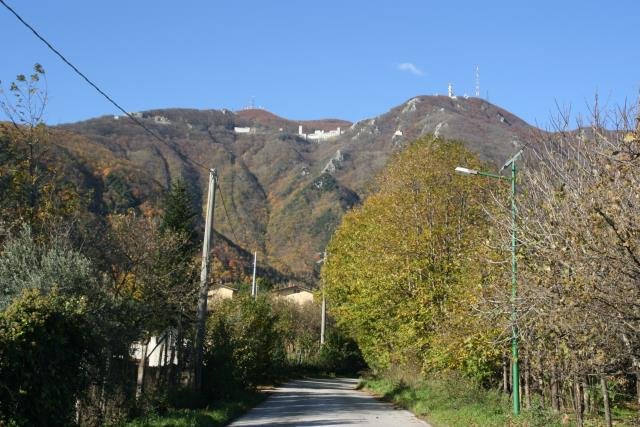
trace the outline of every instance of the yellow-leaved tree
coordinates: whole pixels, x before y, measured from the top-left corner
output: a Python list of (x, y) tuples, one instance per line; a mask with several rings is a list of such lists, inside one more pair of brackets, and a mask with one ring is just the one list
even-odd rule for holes
[(486, 211), (490, 195), (485, 181), (456, 175), (453, 171), (457, 165), (479, 167), (480, 161), (459, 143), (428, 137), (417, 141), (393, 158), (377, 181), (377, 190), (359, 207), (346, 214), (328, 246), (329, 255), (323, 274), (331, 312), (340, 324), (356, 339), (369, 365), (375, 369), (385, 369), (398, 365), (414, 367), (423, 371), (450, 369), (462, 370), (476, 376), (487, 376), (494, 372), (500, 357), (494, 342), (499, 324), (489, 325), (483, 316), (473, 314), (489, 275), (480, 259), (488, 253), (485, 243), (490, 229)]

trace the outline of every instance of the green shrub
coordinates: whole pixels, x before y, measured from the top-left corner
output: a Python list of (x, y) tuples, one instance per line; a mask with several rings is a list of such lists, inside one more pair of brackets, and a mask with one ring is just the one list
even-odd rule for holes
[(95, 345), (91, 328), (86, 316), (86, 304), (82, 298), (61, 297), (55, 290), (45, 296), (38, 290), (26, 290), (4, 311), (0, 313), (0, 425), (68, 425), (73, 417), (76, 399), (87, 382), (86, 364), (93, 356)]
[(425, 418), (434, 425), (454, 426), (509, 426), (548, 427), (562, 425), (558, 416), (535, 407), (529, 410), (524, 409), (518, 418), (512, 416), (509, 396), (495, 389), (485, 388), (475, 379), (454, 371), (426, 377), (414, 376), (408, 382), (401, 366), (396, 369), (385, 373), (378, 377), (365, 379), (362, 386), (384, 398)]
[(0, 310), (5, 309), (17, 295), (26, 289), (37, 289), (45, 293), (55, 285), (61, 293), (69, 295), (87, 295), (93, 297), (96, 291), (96, 286), (91, 263), (86, 257), (71, 248), (69, 243), (64, 236), (51, 236), (52, 241), (48, 243), (39, 242), (33, 234), (31, 228), (25, 226), (16, 235), (11, 237), (6, 241), (0, 257)]
[(328, 335), (324, 346), (322, 346), (318, 356), (317, 366), (321, 371), (334, 373), (342, 375), (356, 375), (360, 371), (366, 368), (366, 364), (358, 347), (354, 340), (346, 337), (338, 331), (334, 331)]
[(213, 313), (207, 324), (207, 346), (205, 350), (205, 369), (203, 381), (205, 392), (212, 397), (228, 396), (238, 391), (255, 388), (257, 385), (272, 381), (281, 374), (285, 359), (283, 342), (275, 327), (277, 318), (267, 299), (263, 297), (256, 299), (246, 296), (241, 296), (232, 300), (223, 301), (213, 307)]

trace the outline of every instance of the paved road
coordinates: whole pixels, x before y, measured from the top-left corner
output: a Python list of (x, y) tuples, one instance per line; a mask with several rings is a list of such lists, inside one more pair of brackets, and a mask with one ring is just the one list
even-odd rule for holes
[(391, 404), (381, 402), (366, 393), (355, 390), (358, 383), (357, 379), (312, 379), (291, 381), (274, 390), (264, 402), (230, 425), (235, 427), (280, 426), (379, 426), (396, 427), (415, 426), (430, 427), (427, 423), (420, 420), (408, 411), (394, 408)]

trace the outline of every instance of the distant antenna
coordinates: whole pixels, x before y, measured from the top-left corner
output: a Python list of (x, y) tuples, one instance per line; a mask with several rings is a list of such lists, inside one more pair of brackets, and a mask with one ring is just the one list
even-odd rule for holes
[(454, 94), (453, 96), (453, 87), (452, 83), (449, 83), (448, 86), (448, 96), (451, 98), (453, 98)]
[(251, 109), (254, 109), (255, 107), (255, 97), (252, 97), (251, 104)]
[(475, 96), (479, 98), (480, 96), (480, 80), (479, 67), (477, 64), (476, 69), (476, 77)]

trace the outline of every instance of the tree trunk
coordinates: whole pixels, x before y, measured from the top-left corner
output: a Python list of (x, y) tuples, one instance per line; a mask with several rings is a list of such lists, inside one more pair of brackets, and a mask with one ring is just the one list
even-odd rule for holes
[(639, 423), (640, 421), (640, 370), (637, 370), (635, 374), (636, 376), (636, 401), (638, 408), (638, 413), (637, 415)]
[(605, 419), (605, 423), (606, 427), (612, 427), (612, 423), (611, 412), (609, 397), (606, 379), (604, 377), (600, 377), (600, 383), (603, 400)]
[(182, 375), (184, 367), (185, 361), (184, 340), (184, 335), (182, 321), (182, 317), (180, 317), (177, 327), (177, 333), (175, 346), (176, 346), (177, 359), (177, 363), (173, 374), (174, 380), (174, 386), (178, 384), (178, 382), (182, 382)]
[(518, 383), (518, 391), (517, 389), (518, 395), (518, 401), (522, 403), (519, 404), (522, 405), (523, 399), (523, 382), (521, 376), (520, 377)]
[(558, 382), (556, 369), (555, 362), (552, 367), (550, 386), (550, 394), (551, 404), (552, 410), (556, 413), (558, 413), (560, 408), (559, 409)]
[[(542, 357), (538, 355), (538, 359), (537, 367), (538, 367), (535, 378), (537, 383), (537, 389), (539, 390), (541, 407), (546, 409), (547, 404), (546, 395), (547, 391), (545, 388), (546, 383), (545, 382), (545, 377), (543, 368), (543, 364)], [(534, 370), (531, 371), (534, 372)]]
[(525, 362), (524, 371), (524, 398), (525, 406), (528, 410), (529, 409), (531, 408), (530, 385), (530, 373), (529, 358), (526, 358), (524, 362)]
[(506, 357), (503, 357), (502, 363), (503, 373), (503, 391), (505, 394), (509, 394), (509, 371), (507, 359)]
[(627, 349), (632, 361), (632, 366), (634, 367), (636, 379), (636, 402), (638, 407), (637, 420), (640, 423), (640, 360), (637, 359), (635, 351), (633, 346), (628, 337), (625, 333), (622, 333), (621, 337)]
[(509, 362), (509, 374), (508, 372), (509, 384), (510, 384), (509, 389), (508, 389), (510, 393), (513, 393), (514, 392), (513, 387), (513, 360), (510, 359)]
[(136, 386), (136, 401), (138, 401), (141, 396), (143, 391), (145, 370), (147, 358), (148, 340), (142, 345), (141, 352), (141, 357), (139, 361), (138, 366)]
[(164, 388), (167, 384), (168, 380), (169, 360), (169, 354), (172, 349), (171, 345), (172, 339), (171, 329), (168, 330), (165, 342), (165, 348), (162, 366), (161, 373), (162, 371), (160, 386)]
[(546, 385), (543, 378), (542, 374), (541, 373), (538, 379), (538, 387), (540, 394), (540, 399), (541, 407), (543, 408), (547, 408), (547, 391), (545, 387)]
[(107, 405), (106, 387), (110, 377), (111, 367), (111, 358), (112, 356), (111, 351), (107, 350), (106, 352), (105, 369), (103, 378), (100, 386), (99, 403), (98, 405), (99, 409), (98, 419), (101, 424), (104, 416), (105, 416)]
[(574, 397), (573, 401), (574, 405), (574, 409), (576, 417), (576, 427), (584, 427), (583, 410), (584, 410), (583, 405), (583, 395), (581, 385), (579, 381), (574, 381), (573, 387), (574, 389)]
[(156, 387), (161, 387), (163, 364), (164, 354), (166, 350), (165, 341), (161, 341), (161, 342), (158, 347), (158, 359), (157, 357), (158, 362), (156, 368)]
[(75, 409), (75, 421), (76, 425), (80, 425), (81, 411), (81, 400), (78, 398), (76, 398)]
[(584, 412), (588, 415), (591, 411), (590, 403), (591, 395), (589, 384), (588, 377), (585, 376), (585, 377), (582, 383), (583, 403)]

